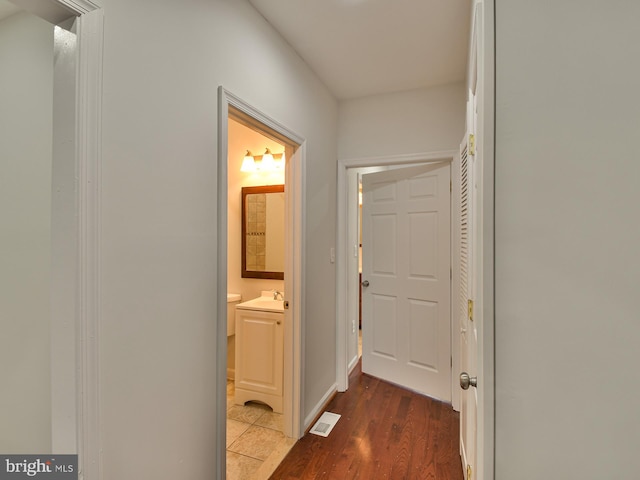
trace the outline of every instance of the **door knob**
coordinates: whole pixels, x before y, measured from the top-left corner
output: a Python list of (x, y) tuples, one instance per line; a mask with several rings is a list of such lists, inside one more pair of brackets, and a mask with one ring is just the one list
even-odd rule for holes
[(368, 280), (364, 280), (362, 283), (363, 288), (364, 287), (368, 287), (369, 286), (369, 282)]
[(468, 373), (463, 371), (460, 375), (460, 386), (463, 390), (467, 390), (470, 386), (477, 387), (477, 377), (470, 377)]

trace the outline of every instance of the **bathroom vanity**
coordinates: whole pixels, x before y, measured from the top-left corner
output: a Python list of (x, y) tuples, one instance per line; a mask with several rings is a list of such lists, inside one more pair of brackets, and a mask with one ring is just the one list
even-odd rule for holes
[(272, 291), (263, 291), (261, 297), (236, 305), (235, 312), (236, 353), (235, 362), (235, 404), (242, 405), (248, 401), (259, 401), (268, 405), (277, 413), (283, 413), (283, 385), (284, 309), (282, 300), (275, 300)]

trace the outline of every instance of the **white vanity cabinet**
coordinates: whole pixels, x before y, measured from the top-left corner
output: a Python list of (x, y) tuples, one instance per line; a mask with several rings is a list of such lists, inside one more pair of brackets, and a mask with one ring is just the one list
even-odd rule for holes
[(283, 413), (283, 326), (284, 314), (279, 312), (242, 309), (241, 305), (236, 306), (236, 347), (235, 380), (235, 403), (241, 405), (250, 400), (259, 401), (268, 405), (277, 413)]

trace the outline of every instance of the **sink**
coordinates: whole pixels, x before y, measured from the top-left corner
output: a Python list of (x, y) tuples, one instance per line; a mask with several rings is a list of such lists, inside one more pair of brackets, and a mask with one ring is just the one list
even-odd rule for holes
[(261, 291), (261, 296), (236, 305), (236, 309), (255, 310), (259, 311), (276, 312), (282, 313), (284, 309), (284, 300), (273, 300), (273, 292), (269, 291)]

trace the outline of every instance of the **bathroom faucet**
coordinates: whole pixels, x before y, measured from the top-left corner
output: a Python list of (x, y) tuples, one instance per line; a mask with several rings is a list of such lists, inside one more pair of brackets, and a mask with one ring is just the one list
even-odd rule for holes
[(284, 300), (283, 295), (283, 293), (279, 291), (275, 290), (273, 292), (273, 299), (278, 301), (278, 296), (281, 298), (279, 298), (280, 300)]

